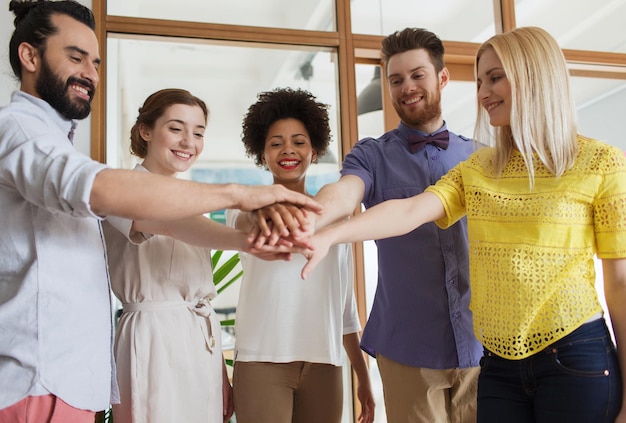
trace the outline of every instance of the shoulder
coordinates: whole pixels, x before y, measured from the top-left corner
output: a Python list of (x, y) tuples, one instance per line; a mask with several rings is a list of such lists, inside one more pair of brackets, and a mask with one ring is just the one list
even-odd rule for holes
[(385, 133), (378, 138), (370, 137), (366, 137), (359, 140), (354, 146), (349, 153), (355, 156), (360, 156), (365, 155), (370, 158), (388, 154), (395, 151), (404, 151), (405, 147), (396, 128)]
[(623, 171), (626, 166), (626, 160), (625, 153), (618, 148), (602, 141), (579, 135), (577, 138), (579, 149), (579, 153), (575, 166), (580, 166), (585, 167), (594, 172), (602, 173), (618, 171)]
[(472, 142), (472, 150), (467, 159), (459, 163), (458, 168), (464, 171), (473, 170), (481, 172), (481, 173), (486, 172), (490, 175), (494, 170), (493, 162), (494, 163), (495, 147), (484, 147), (478, 144)]
[(379, 149), (389, 142), (391, 137), (388, 136), (388, 133), (381, 135), (381, 137), (376, 138), (372, 137), (366, 137), (361, 139), (355, 144), (354, 148), (371, 149)]
[(450, 141), (469, 142), (473, 142), (473, 141), (470, 137), (464, 136), (466, 135), (457, 134), (451, 131), (448, 131), (449, 135)]
[(60, 130), (56, 127), (53, 121), (44, 110), (29, 102), (24, 102), (13, 101), (8, 105), (0, 108), (0, 133), (4, 139), (14, 136), (18, 136), (24, 140), (43, 135), (48, 136)]
[(451, 146), (464, 147), (471, 146), (476, 143), (470, 138), (463, 135), (460, 135), (449, 131), (449, 138), (450, 144)]
[(380, 139), (368, 137), (360, 140), (352, 147), (344, 159), (342, 167), (342, 175), (349, 171), (350, 169), (375, 168), (383, 155), (381, 147)]
[(474, 142), (471, 138), (451, 132), (449, 130), (449, 143), (447, 153), (453, 156), (457, 161), (461, 161), (466, 159), (475, 151), (481, 146)]
[(379, 148), (389, 144), (397, 141), (402, 138), (402, 136), (397, 128), (386, 132), (380, 136), (376, 138), (372, 137), (365, 137), (358, 141), (356, 145), (362, 146), (366, 146), (372, 148)]
[(0, 108), (0, 115), (3, 118), (10, 116), (27, 117), (42, 121), (46, 120), (47, 115), (47, 111), (43, 109), (41, 104), (43, 101), (27, 95), (21, 92), (13, 92), (10, 103)]
[(0, 123), (3, 127), (8, 125), (23, 126), (28, 126), (32, 124), (42, 124), (47, 121), (45, 113), (41, 113), (38, 108), (28, 103), (23, 103), (11, 102), (11, 103), (1, 108), (0, 109)]
[(624, 153), (618, 148), (603, 141), (581, 135), (577, 135), (577, 140), (579, 147), (582, 151), (588, 151), (599, 152), (624, 155)]

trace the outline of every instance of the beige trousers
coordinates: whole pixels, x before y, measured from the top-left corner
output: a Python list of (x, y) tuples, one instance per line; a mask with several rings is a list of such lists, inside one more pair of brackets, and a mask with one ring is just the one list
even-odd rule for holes
[(286, 363), (252, 362), (235, 362), (233, 377), (235, 416), (238, 423), (341, 423), (343, 396), (341, 367), (325, 364), (301, 362)]
[(477, 386), (480, 368), (452, 369), (441, 370), (421, 368), (406, 366), (378, 354), (377, 361), (383, 384), (384, 398), (387, 417), (387, 423), (476, 423)]

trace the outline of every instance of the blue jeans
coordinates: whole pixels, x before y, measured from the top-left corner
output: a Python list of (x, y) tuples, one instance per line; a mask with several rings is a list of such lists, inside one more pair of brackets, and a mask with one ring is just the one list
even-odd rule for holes
[(478, 423), (560, 423), (613, 423), (621, 407), (621, 375), (616, 351), (604, 319), (599, 319), (582, 325), (569, 335), (530, 357), (520, 360), (510, 360), (502, 358), (486, 350), (481, 360), (481, 371), (478, 383)]

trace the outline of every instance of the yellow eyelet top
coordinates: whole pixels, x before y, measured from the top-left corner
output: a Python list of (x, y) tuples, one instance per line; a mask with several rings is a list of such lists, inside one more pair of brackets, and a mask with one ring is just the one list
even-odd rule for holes
[(448, 227), (466, 214), (470, 246), (471, 309), (473, 313), (475, 335), (487, 349), (507, 359), (521, 359), (530, 356), (571, 332), (601, 309), (595, 287), (594, 254), (601, 258), (626, 258), (626, 159), (620, 149), (579, 135), (579, 154), (573, 167), (557, 180), (535, 156), (535, 187), (530, 189), (525, 165), (519, 151), (513, 154), (500, 177), (496, 179), (491, 160), (494, 150), (490, 148), (480, 149), (467, 160), (459, 164), (427, 191), (436, 194), (443, 202), (447, 217), (435, 222), (442, 228)]

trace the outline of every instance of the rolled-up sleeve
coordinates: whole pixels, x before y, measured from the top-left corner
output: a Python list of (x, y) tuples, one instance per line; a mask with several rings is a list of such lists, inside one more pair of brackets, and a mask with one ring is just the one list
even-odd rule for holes
[(92, 212), (89, 202), (91, 191), (96, 175), (108, 167), (78, 152), (58, 127), (51, 127), (35, 117), (27, 116), (9, 116), (0, 130), (0, 137), (3, 141), (0, 151), (0, 183), (9, 191), (14, 190), (16, 195), (33, 204), (49, 211), (69, 214), (75, 217), (98, 217)]

